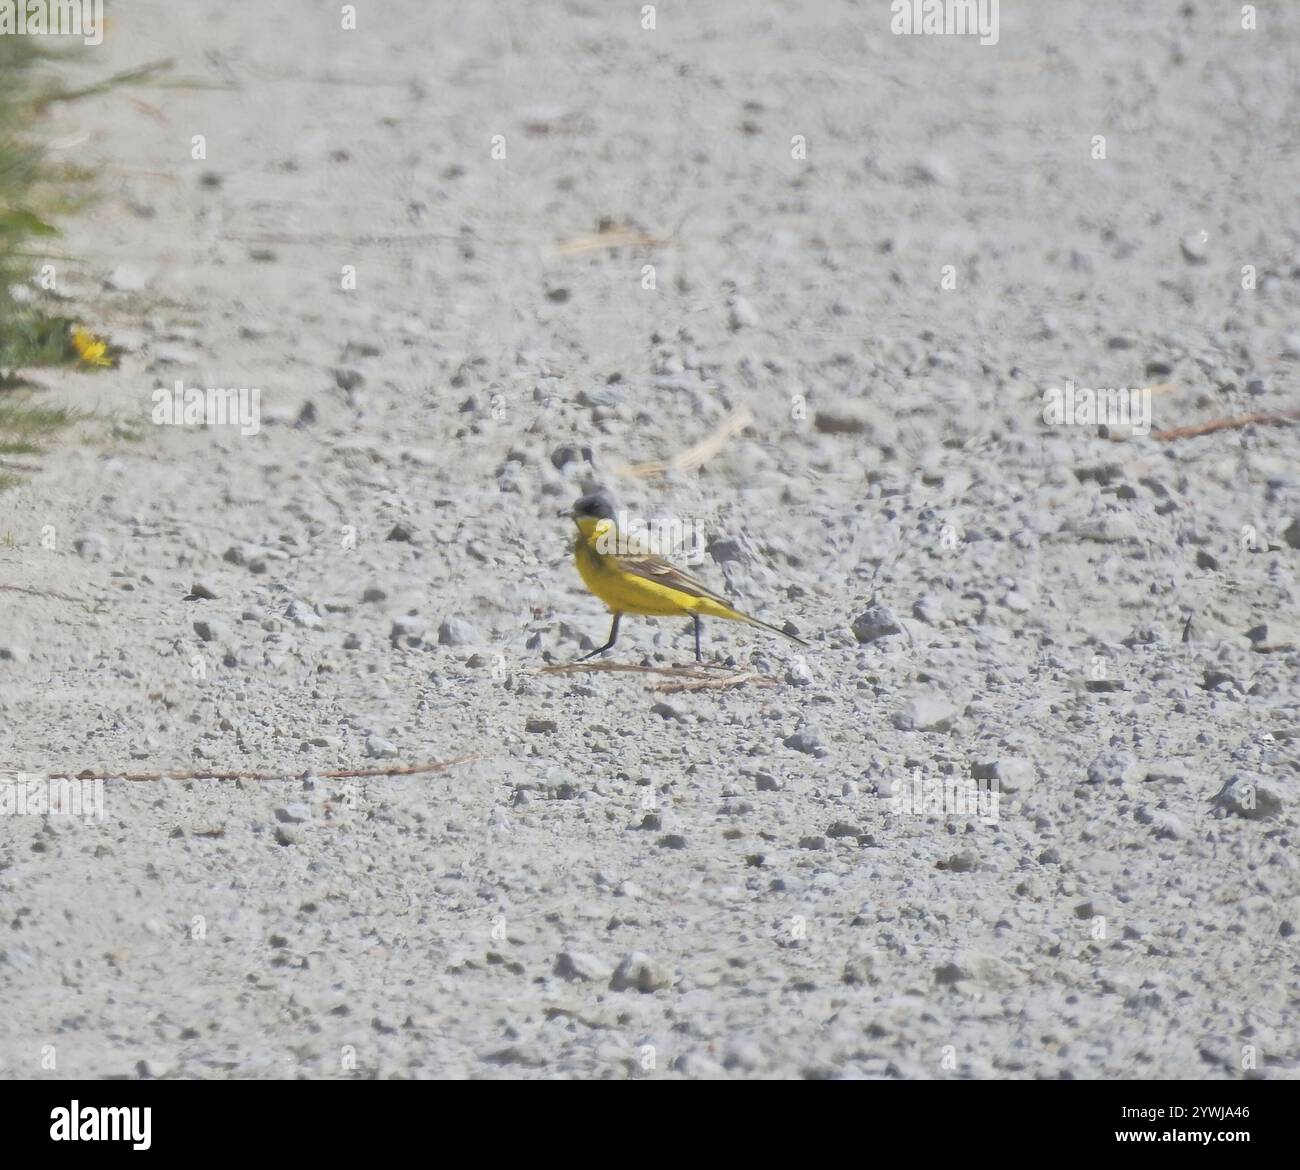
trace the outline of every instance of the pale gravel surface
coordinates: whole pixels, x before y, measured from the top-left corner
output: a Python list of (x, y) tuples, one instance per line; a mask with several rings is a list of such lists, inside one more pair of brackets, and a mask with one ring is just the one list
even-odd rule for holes
[[(356, 34), (337, 32), (337, 5), (124, 5), (90, 75), (174, 55), (180, 75), (226, 87), (138, 92), (160, 118), (120, 97), (54, 114), (50, 135), (88, 134), (79, 157), (107, 162), (105, 202), (69, 230), (65, 292), (129, 350), (118, 372), (40, 376), (51, 398), (95, 405), (102, 420), (0, 499), (0, 583), (0, 608), (0, 763), (17, 770), (260, 770), (283, 780), (107, 782), (105, 821), (0, 817), (0, 1076), (231, 1077), (1295, 1077), (1299, 1068), (1296, 845), (1300, 798), (1300, 444), (1295, 427), (1230, 431), (1170, 444), (1042, 424), (1039, 397), (1048, 386), (1174, 384), (1154, 399), (1156, 427), (1295, 405), (1300, 336), (1296, 58), (1300, 11), (1272, 8), (1267, 31), (1241, 32), (1232, 5), (1145, 3), (1103, 20), (1087, 2), (1003, 6), (1000, 44), (889, 36), (887, 3), (660, 5), (656, 32), (600, 3), (429, 6), (392, 0)], [(563, 505), (598, 480), (645, 514), (705, 516), (716, 543), (700, 572), (770, 621), (791, 620), (813, 648), (706, 621), (706, 654), (775, 677), (729, 693), (652, 694), (648, 674), (541, 675), (604, 640), (608, 620), (569, 566)], [(174, 382), (263, 389), (261, 433), (148, 425), (149, 394)], [(893, 812), (894, 784), (995, 773), (1006, 780), (998, 822)], [(756, 422), (697, 472), (638, 481), (617, 468), (677, 453), (744, 406)], [(688, 661), (688, 624), (627, 619), (616, 662)], [(438, 775), (327, 781), (319, 773), (470, 754), (479, 759)], [(606, 217), (669, 243), (564, 253)], [(907, 631), (860, 643), (850, 628), (876, 595)]]

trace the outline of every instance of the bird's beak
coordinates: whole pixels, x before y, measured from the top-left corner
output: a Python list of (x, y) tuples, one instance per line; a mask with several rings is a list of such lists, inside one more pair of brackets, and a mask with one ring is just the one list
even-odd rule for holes
[(572, 518), (573, 513), (571, 508), (565, 508), (558, 511), (556, 515), (560, 518)]

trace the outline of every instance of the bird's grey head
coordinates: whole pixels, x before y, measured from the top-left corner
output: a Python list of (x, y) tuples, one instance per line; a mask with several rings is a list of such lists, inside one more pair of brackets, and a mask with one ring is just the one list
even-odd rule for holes
[(572, 512), (573, 518), (606, 519), (612, 520), (615, 516), (615, 510), (611, 498), (602, 491), (584, 496), (577, 500), (573, 506)]

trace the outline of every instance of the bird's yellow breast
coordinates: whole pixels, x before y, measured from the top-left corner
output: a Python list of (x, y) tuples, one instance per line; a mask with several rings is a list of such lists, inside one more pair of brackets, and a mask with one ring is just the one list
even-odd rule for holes
[(614, 612), (655, 616), (668, 616), (697, 613), (708, 614), (716, 606), (707, 599), (692, 596), (623, 571), (614, 556), (601, 553), (580, 535), (574, 546), (575, 564), (587, 588)]

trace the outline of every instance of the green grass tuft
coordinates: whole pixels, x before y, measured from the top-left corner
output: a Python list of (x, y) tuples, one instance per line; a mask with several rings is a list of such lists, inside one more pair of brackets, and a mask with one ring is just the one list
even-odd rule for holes
[[(0, 37), (0, 457), (41, 454), (52, 437), (80, 416), (77, 411), (43, 408), (13, 400), (13, 390), (31, 385), (15, 372), (39, 366), (75, 365), (83, 361), (71, 341), (72, 319), (47, 313), (29, 296), (16, 301), (10, 287), (28, 285), (35, 263), (48, 254), (49, 244), (59, 235), (58, 220), (81, 210), (93, 197), (94, 174), (82, 165), (52, 159), (45, 150), (45, 114), (52, 105), (95, 97), (126, 85), (162, 84), (172, 62), (154, 62), (83, 85), (69, 85), (63, 78), (76, 50), (52, 48), (39, 37)], [(0, 464), (0, 491), (17, 481), (12, 469)]]
[[(79, 357), (69, 338), (73, 322), (65, 316), (48, 314), (27, 299), (16, 301), (10, 287), (27, 285), (34, 266), (59, 232), (55, 220), (82, 208), (88, 202), (91, 177), (84, 167), (51, 160), (44, 149), (43, 111), (57, 94), (57, 71), (68, 55), (48, 49), (39, 37), (0, 37), (0, 206), (0, 459), (43, 454), (56, 435), (79, 417), (79, 411), (33, 405), (30, 392), (15, 393), (30, 384), (14, 372), (35, 367), (75, 364)], [(0, 492), (19, 482), (18, 472), (29, 468), (0, 462)]]
[[(46, 407), (0, 399), (0, 456), (40, 455), (46, 451), (46, 443), (61, 431), (82, 417), (82, 412), (67, 407)], [(9, 486), (15, 481), (11, 473), (0, 466), (0, 477), (4, 478)]]

